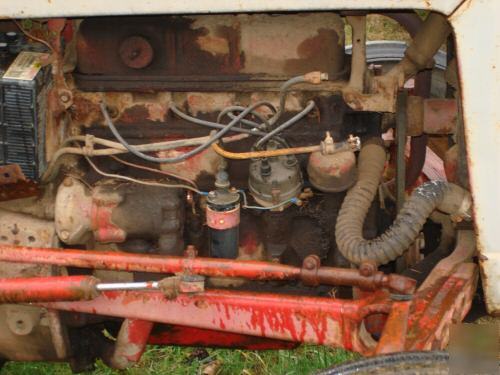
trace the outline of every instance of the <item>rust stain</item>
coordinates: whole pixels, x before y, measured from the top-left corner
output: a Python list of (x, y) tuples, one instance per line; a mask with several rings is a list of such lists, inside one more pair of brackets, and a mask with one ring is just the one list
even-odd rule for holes
[(198, 36), (196, 40), (198, 45), (201, 50), (211, 53), (212, 55), (223, 54), (229, 54), (229, 43), (227, 39), (221, 37), (206, 35), (202, 36)]

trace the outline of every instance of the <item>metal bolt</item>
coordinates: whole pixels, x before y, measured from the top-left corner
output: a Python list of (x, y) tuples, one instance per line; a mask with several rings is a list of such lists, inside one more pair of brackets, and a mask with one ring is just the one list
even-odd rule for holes
[(303, 267), (308, 270), (312, 270), (318, 267), (319, 267), (320, 263), (319, 257), (318, 257), (315, 255), (310, 255), (305, 258), (303, 262)]
[(371, 262), (365, 262), (360, 265), (359, 272), (362, 276), (368, 277), (373, 275), (377, 270), (377, 268), (375, 264)]
[(198, 252), (194, 245), (188, 245), (184, 253), (184, 256), (188, 258), (194, 258), (196, 257)]
[(69, 94), (67, 93), (63, 93), (60, 95), (60, 99), (62, 103), (66, 103), (70, 102), (71, 98)]
[(67, 230), (62, 230), (60, 234), (60, 236), (62, 240), (66, 240), (68, 239), (70, 234), (69, 233)]
[(67, 187), (69, 187), (73, 185), (73, 179), (70, 177), (66, 177), (63, 181), (63, 185)]

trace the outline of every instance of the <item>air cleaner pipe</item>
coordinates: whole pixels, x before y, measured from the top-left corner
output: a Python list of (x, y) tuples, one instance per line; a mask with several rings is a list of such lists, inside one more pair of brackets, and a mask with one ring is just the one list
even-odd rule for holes
[(341, 207), (335, 229), (335, 235), (340, 252), (352, 263), (358, 265), (365, 262), (372, 262), (378, 264), (385, 264), (396, 259), (404, 253), (415, 240), (430, 214), (436, 209), (448, 214), (467, 218), (470, 214), (471, 198), (469, 193), (457, 185), (441, 181), (432, 181), (425, 183), (417, 188), (403, 206), (391, 227), (382, 235), (374, 239), (368, 240), (363, 238), (362, 230), (365, 217), (378, 189), (385, 163), (385, 150), (382, 145), (370, 141), (365, 144), (360, 153), (358, 165), (359, 174), (358, 181), (348, 192)]

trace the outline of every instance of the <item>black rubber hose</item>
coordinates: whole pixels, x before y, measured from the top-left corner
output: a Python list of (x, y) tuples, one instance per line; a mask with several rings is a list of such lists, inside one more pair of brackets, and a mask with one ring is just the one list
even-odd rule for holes
[(359, 175), (357, 183), (349, 190), (340, 209), (335, 231), (336, 239), (339, 250), (351, 263), (358, 265), (364, 262), (373, 262), (378, 265), (385, 264), (396, 259), (404, 253), (417, 237), (428, 217), (437, 208), (449, 214), (469, 209), (468, 205), (463, 206), (463, 202), (470, 199), (467, 192), (455, 185), (442, 181), (431, 181), (423, 184), (414, 190), (410, 198), (406, 201), (391, 227), (378, 237), (369, 241), (363, 238), (362, 230), (365, 217), (377, 191), (384, 167), (385, 159), (385, 150), (381, 144), (371, 141), (362, 148), (359, 157), (358, 165)]

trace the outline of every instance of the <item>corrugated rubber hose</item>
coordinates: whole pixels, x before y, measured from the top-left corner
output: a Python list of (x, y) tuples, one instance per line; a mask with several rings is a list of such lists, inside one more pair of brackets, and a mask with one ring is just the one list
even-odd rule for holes
[(385, 264), (401, 256), (416, 239), (428, 217), (436, 208), (449, 214), (468, 216), (471, 204), (470, 194), (459, 186), (442, 181), (430, 181), (419, 186), (406, 201), (391, 227), (379, 237), (369, 240), (363, 238), (362, 229), (366, 215), (377, 191), (382, 175), (386, 158), (385, 150), (380, 139), (373, 139), (365, 143), (360, 153), (358, 163), (358, 181), (348, 192), (341, 207), (336, 225), (335, 232), (337, 244), (340, 251), (351, 263), (358, 265), (364, 262), (373, 262), (378, 265)]

